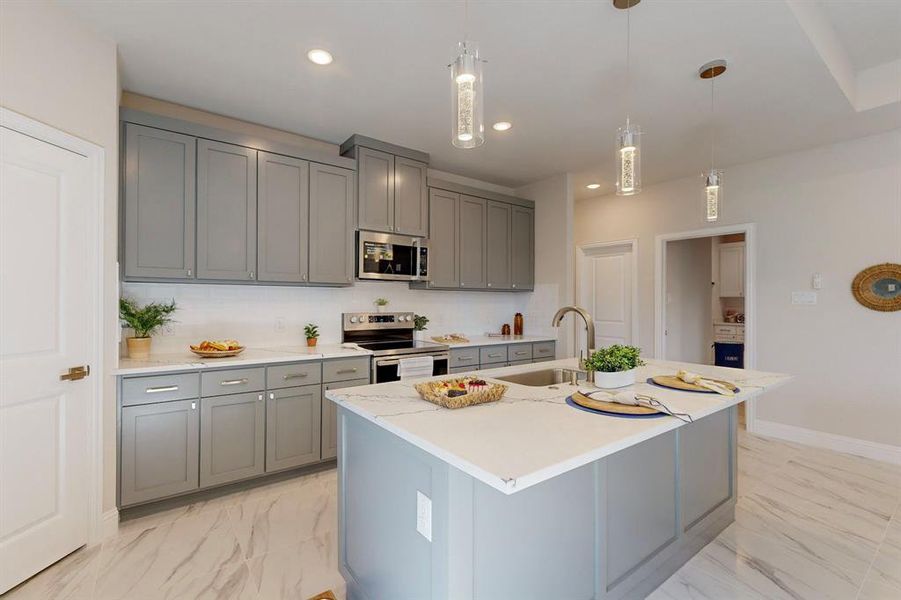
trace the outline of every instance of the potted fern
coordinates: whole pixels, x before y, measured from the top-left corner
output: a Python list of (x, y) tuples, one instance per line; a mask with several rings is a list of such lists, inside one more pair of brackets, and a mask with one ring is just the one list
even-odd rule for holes
[(596, 351), (583, 361), (583, 366), (586, 371), (593, 372), (594, 376), (594, 382), (597, 387), (607, 389), (624, 387), (635, 383), (637, 368), (645, 364), (640, 357), (640, 348), (616, 344)]
[(315, 347), (318, 341), (319, 333), (318, 326), (309, 322), (304, 328), (305, 335), (308, 348), (309, 347)]
[(414, 338), (418, 340), (424, 340), (426, 336), (425, 331), (429, 322), (429, 318), (423, 315), (414, 314), (413, 320), (414, 328)]
[(149, 357), (151, 348), (151, 336), (164, 326), (173, 321), (171, 315), (176, 311), (176, 305), (174, 300), (168, 303), (152, 302), (141, 307), (135, 300), (122, 297), (119, 304), (119, 316), (123, 323), (134, 331), (134, 336), (126, 339), (128, 358), (144, 359)]

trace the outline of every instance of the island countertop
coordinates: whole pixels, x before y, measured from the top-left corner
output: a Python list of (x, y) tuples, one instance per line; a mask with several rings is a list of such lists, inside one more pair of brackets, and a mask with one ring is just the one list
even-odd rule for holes
[[(414, 381), (386, 383), (327, 391), (326, 397), (345, 408), (507, 495), (514, 493), (684, 425), (683, 421), (669, 416), (639, 419), (589, 413), (566, 404), (566, 398), (576, 389), (566, 384), (549, 387), (534, 387), (498, 381), (509, 386), (501, 401), (454, 410), (445, 409), (421, 399), (413, 387)], [(648, 360), (646, 365), (639, 368), (636, 385), (611, 391), (631, 390), (654, 396), (674, 411), (686, 413), (696, 420), (755, 397), (788, 381), (789, 375), (695, 364)], [(645, 382), (649, 377), (676, 373), (681, 368), (709, 377), (734, 382), (741, 390), (733, 397), (668, 389)], [(573, 358), (537, 364), (482, 370), (477, 375), (489, 381), (499, 376), (558, 367), (575, 369), (578, 360)]]

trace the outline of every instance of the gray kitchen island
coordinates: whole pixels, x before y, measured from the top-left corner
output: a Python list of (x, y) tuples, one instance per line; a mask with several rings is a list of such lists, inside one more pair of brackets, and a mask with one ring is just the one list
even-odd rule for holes
[[(780, 374), (648, 360), (632, 389), (656, 397), (672, 410), (691, 414), (691, 424), (669, 416), (654, 418), (623, 418), (586, 412), (565, 403), (575, 388), (566, 383), (535, 387), (512, 383), (500, 401), (451, 411), (421, 400), (410, 382), (393, 382), (325, 393), (339, 408), (339, 565), (351, 600), (518, 600), (554, 598), (564, 600), (643, 598), (734, 520), (736, 492), (737, 405), (789, 380)], [(665, 389), (644, 382), (650, 376), (674, 373), (682, 368), (737, 383), (741, 391), (733, 397)], [(517, 373), (576, 366), (575, 358), (546, 363), (480, 371), (478, 375), (489, 381)]]

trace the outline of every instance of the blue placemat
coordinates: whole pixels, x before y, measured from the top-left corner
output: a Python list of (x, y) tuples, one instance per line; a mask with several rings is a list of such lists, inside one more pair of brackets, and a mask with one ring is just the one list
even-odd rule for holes
[(575, 402), (572, 398), (572, 396), (569, 396), (565, 399), (567, 404), (577, 409), (585, 411), (590, 413), (620, 418), (639, 419), (655, 418), (669, 416), (665, 413), (637, 414), (624, 414), (605, 411), (598, 409), (594, 409), (583, 406)]

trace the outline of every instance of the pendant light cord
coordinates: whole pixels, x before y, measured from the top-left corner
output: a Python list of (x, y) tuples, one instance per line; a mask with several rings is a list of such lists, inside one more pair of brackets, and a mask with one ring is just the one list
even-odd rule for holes
[(464, 22), (463, 26), (464, 36), (464, 43), (468, 42), (469, 35), (468, 28), (468, 0), (464, 0)]
[(710, 152), (710, 169), (713, 170), (715, 163), (715, 150), (716, 134), (715, 111), (714, 95), (715, 77), (711, 77), (711, 85), (710, 108), (711, 120), (710, 131), (711, 129), (710, 138), (711, 147)]
[(631, 26), (630, 22), (631, 8), (631, 0), (626, 10), (627, 18), (626, 52), (626, 114), (627, 112), (626, 120), (627, 128), (629, 124), (629, 115), (631, 104), (631, 89), (632, 85), (631, 78), (631, 38)]

